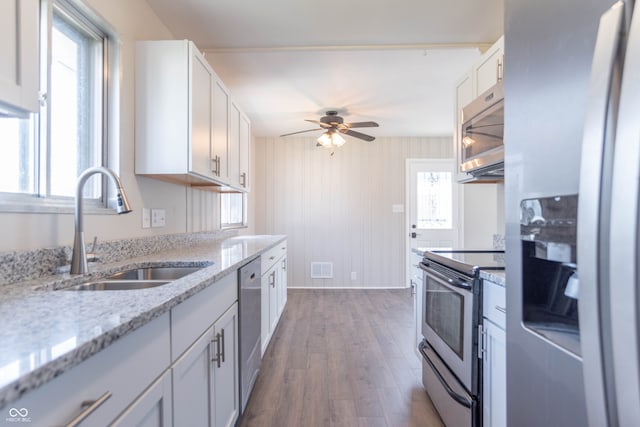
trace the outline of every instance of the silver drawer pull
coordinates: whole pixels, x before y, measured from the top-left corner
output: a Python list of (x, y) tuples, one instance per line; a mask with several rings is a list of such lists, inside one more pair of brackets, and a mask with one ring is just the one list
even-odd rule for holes
[(222, 359), (223, 357), (221, 351), (221, 334), (217, 333), (215, 337), (211, 342), (211, 343), (216, 345), (215, 355), (211, 360), (212, 362), (216, 362), (218, 368), (222, 367), (221, 366)]
[(102, 396), (95, 400), (91, 401), (83, 401), (81, 404), (81, 408), (85, 408), (84, 410), (68, 423), (67, 422), (66, 427), (76, 427), (81, 423), (92, 413), (113, 395), (111, 392), (107, 390)]
[(498, 311), (502, 313), (506, 314), (506, 309), (507, 308), (503, 307), (497, 305), (496, 304), (495, 309)]

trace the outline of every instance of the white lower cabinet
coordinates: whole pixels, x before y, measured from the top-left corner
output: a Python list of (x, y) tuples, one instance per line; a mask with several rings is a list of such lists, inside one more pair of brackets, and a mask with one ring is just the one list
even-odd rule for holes
[(164, 314), (118, 340), (108, 347), (51, 381), (11, 403), (12, 407), (27, 408), (32, 426), (72, 425), (77, 426), (98, 426), (105, 425), (147, 427), (188, 426), (233, 427), (239, 415), (239, 382), (237, 272), (233, 272), (172, 308), (170, 313)]
[(129, 408), (114, 421), (111, 427), (166, 427), (172, 425), (172, 384), (170, 372), (168, 369), (164, 374), (149, 387)]
[(29, 412), (30, 426), (68, 425), (72, 420), (82, 421), (76, 425), (85, 426), (108, 425), (142, 395), (155, 380), (163, 374), (169, 366), (170, 325), (168, 312), (123, 337), (108, 347), (46, 384), (27, 394), (19, 400), (11, 403), (11, 407), (26, 408)]
[(238, 314), (237, 303), (233, 304), (178, 360), (172, 368), (174, 425), (227, 427), (233, 426), (239, 414), (238, 365), (238, 349), (237, 340)]
[(482, 401), (483, 427), (506, 427), (506, 358), (505, 307), (505, 288), (492, 282), (483, 281), (483, 301), (482, 350), (482, 368), (483, 372), (482, 389)]
[(261, 322), (261, 338), (262, 354), (263, 356), (270, 341), (272, 335), (276, 328), (287, 301), (287, 242), (284, 241), (261, 255)]

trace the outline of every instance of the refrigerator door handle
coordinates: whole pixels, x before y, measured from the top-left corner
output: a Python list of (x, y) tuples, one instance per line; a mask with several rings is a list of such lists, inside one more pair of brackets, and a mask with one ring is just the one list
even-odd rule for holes
[(625, 3), (619, 1), (601, 16), (593, 57), (583, 138), (578, 207), (577, 245), (578, 271), (580, 276), (579, 309), (580, 336), (583, 361), (584, 386), (590, 427), (610, 425), (611, 403), (606, 400), (612, 396), (607, 390), (605, 371), (608, 359), (603, 354), (603, 348), (601, 325), (608, 322), (608, 308), (600, 286), (602, 277), (607, 274), (607, 265), (602, 263), (608, 240), (606, 235), (607, 229), (600, 226), (609, 218), (608, 205), (610, 190), (607, 174), (610, 170), (614, 138), (612, 133), (616, 110), (617, 95), (621, 65), (616, 63), (619, 59), (620, 39)]
[(636, 2), (628, 34), (616, 132), (616, 142), (612, 178), (612, 198), (610, 234), (610, 267), (609, 277), (611, 317), (611, 342), (617, 406), (617, 415), (620, 427), (637, 426), (640, 419), (640, 320), (639, 257), (640, 231), (639, 227), (640, 177), (640, 79), (640, 3)]

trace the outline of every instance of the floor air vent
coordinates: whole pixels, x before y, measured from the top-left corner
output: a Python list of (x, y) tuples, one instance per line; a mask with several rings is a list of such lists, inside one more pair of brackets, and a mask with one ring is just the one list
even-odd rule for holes
[(333, 262), (311, 262), (311, 278), (333, 278)]

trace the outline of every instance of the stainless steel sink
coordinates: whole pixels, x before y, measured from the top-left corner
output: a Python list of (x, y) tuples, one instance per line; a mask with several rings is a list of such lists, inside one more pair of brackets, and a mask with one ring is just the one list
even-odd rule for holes
[(151, 288), (170, 283), (170, 281), (154, 280), (102, 280), (78, 285), (68, 288), (70, 290), (84, 291), (103, 290), (130, 290)]
[(147, 268), (141, 268), (122, 271), (111, 275), (101, 280), (109, 281), (110, 280), (142, 280), (147, 281), (154, 280), (173, 281), (200, 270), (203, 267), (151, 267)]
[(88, 290), (130, 290), (151, 288), (163, 285), (193, 273), (204, 267), (148, 267), (146, 268), (130, 269), (115, 273), (107, 277), (67, 288), (69, 290), (83, 291)]

